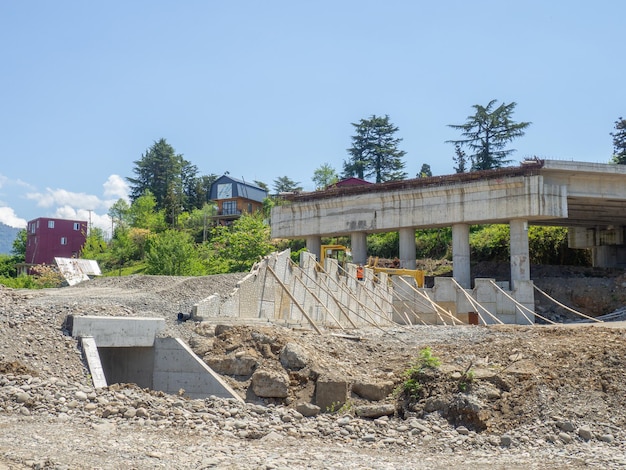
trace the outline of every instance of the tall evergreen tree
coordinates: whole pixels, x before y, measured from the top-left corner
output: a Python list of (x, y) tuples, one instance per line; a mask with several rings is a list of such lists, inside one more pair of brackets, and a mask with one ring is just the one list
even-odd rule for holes
[(486, 106), (476, 105), (472, 106), (476, 111), (474, 115), (469, 116), (464, 124), (448, 126), (461, 131), (462, 139), (446, 141), (455, 145), (465, 146), (472, 152), (469, 156), (472, 162), (471, 171), (499, 168), (509, 164), (512, 160), (506, 158), (516, 150), (504, 148), (507, 144), (516, 138), (525, 135), (524, 130), (532, 123), (528, 122), (517, 123), (510, 119), (517, 103), (502, 104), (493, 110), (497, 100), (492, 100)]
[(431, 168), (429, 164), (424, 163), (421, 168), (420, 172), (416, 175), (418, 178), (431, 177), (432, 177), (432, 173)]
[(189, 185), (194, 183), (198, 169), (175, 152), (174, 148), (163, 138), (151, 146), (142, 156), (140, 160), (135, 161), (133, 171), (137, 176), (133, 178), (126, 178), (130, 185), (131, 192), (130, 196), (133, 201), (145, 194), (146, 190), (150, 191), (155, 198), (157, 210), (164, 210), (169, 224), (174, 226), (181, 210), (188, 209), (187, 195), (189, 191)]
[(359, 123), (352, 123), (357, 133), (352, 138), (352, 147), (347, 150), (350, 156), (348, 160), (344, 162), (343, 177), (356, 177), (363, 179), (374, 177), (376, 183), (395, 180), (400, 180), (406, 178), (406, 174), (403, 170), (405, 166), (403, 159), (406, 152), (398, 149), (398, 145), (403, 140), (394, 136), (399, 129), (389, 121), (389, 116), (381, 117), (373, 115), (368, 119), (361, 119)]
[(467, 172), (467, 157), (466, 152), (462, 150), (461, 145), (457, 143), (455, 146), (455, 157), (453, 157), (453, 161), (457, 164), (454, 168), (456, 173), (463, 173)]
[(618, 164), (626, 164), (626, 120), (621, 117), (615, 122), (615, 132), (609, 134), (613, 137), (613, 141), (614, 153), (611, 162)]
[(275, 179), (273, 184), (274, 189), (277, 195), (284, 192), (294, 192), (301, 191), (304, 189), (300, 186), (300, 182), (296, 182), (292, 180), (287, 176), (283, 176)]

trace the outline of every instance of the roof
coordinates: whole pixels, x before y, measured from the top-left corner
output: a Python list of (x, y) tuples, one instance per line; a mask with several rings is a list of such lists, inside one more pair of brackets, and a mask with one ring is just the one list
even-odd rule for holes
[(268, 196), (267, 191), (258, 186), (239, 179), (233, 178), (227, 175), (223, 175), (214, 181), (211, 186), (209, 199), (214, 200), (223, 199), (218, 197), (218, 185), (228, 184), (232, 183), (232, 198), (242, 198), (254, 201), (261, 202)]

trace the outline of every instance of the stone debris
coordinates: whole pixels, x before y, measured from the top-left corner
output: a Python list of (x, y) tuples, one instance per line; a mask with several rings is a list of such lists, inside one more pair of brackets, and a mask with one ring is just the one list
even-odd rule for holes
[[(211, 292), (225, 297), (236, 282), (236, 276), (200, 278), (137, 277), (104, 279), (70, 288), (31, 292), (0, 288), (0, 470), (13, 469), (135, 468), (300, 469), (354, 468), (367, 469), (428, 468), (624, 468), (626, 464), (626, 405), (622, 402), (626, 381), (624, 362), (625, 331), (594, 328), (590, 331), (544, 327), (479, 327), (423, 326), (410, 328), (364, 329), (353, 333), (360, 341), (327, 334), (322, 336), (298, 329), (254, 327), (177, 321), (176, 314)], [(77, 342), (63, 331), (66, 316), (81, 314), (166, 317), (168, 335), (182, 338), (238, 391), (248, 403), (211, 397), (201, 400), (147, 390), (128, 384), (114, 384), (95, 390), (86, 371)], [(430, 346), (444, 364), (426, 388), (430, 396), (404, 404), (396, 394), (404, 372), (423, 346)]]

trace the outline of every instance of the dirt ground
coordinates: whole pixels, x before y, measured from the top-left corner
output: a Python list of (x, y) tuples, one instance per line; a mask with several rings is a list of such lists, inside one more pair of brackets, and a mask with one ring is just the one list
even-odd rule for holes
[[(285, 328), (280, 326), (231, 324), (217, 320), (203, 323), (177, 321), (177, 312), (189, 311), (194, 303), (214, 293), (227, 297), (243, 274), (192, 278), (153, 276), (133, 276), (122, 278), (99, 278), (76, 286), (38, 291), (14, 290), (0, 287), (0, 374), (25, 374), (42, 377), (65, 377), (68, 381), (89, 385), (89, 379), (76, 343), (62, 328), (68, 314), (165, 317), (168, 335), (182, 337), (209, 364), (223, 357), (250, 357), (258, 368), (282, 370), (279, 354), (288, 343), (299, 345), (306, 363), (301, 369), (289, 371), (289, 393), (285, 399), (258, 398), (250, 389), (250, 376), (224, 375), (225, 380), (247, 401), (291, 406), (314, 399), (316, 379), (323, 376), (341, 377), (353, 386), (348, 405), (356, 407), (375, 400), (353, 391), (373, 384), (387, 393), (375, 401), (379, 404), (394, 404), (399, 419), (437, 411), (451, 423), (481, 433), (505, 433), (520, 426), (530, 426), (551, 420), (565, 420), (589, 424), (600, 432), (621, 435), (626, 427), (626, 407), (623, 400), (626, 387), (626, 329), (609, 327), (601, 324), (516, 326), (399, 326), (348, 331), (325, 330), (323, 336), (304, 328)], [(594, 317), (612, 312), (626, 305), (626, 273), (622, 270), (607, 270), (558, 267), (533, 267), (531, 272), (536, 285), (564, 305)], [(436, 370), (422, 372), (420, 390), (412, 396), (399, 392), (407, 379), (406, 372), (426, 347), (442, 362)], [(574, 317), (571, 312), (537, 295), (537, 311), (561, 323)], [(473, 274), (480, 275), (496, 266), (481, 266), (474, 269)]]

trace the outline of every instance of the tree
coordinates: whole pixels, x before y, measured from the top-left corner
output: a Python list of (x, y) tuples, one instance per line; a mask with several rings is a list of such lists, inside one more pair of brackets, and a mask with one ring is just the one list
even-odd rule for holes
[(621, 117), (615, 122), (615, 132), (610, 134), (613, 138), (613, 142), (614, 152), (611, 162), (617, 164), (626, 164), (626, 120)]
[(262, 257), (272, 252), (274, 249), (270, 242), (270, 227), (264, 223), (262, 215), (258, 213), (254, 214), (245, 213), (230, 226), (218, 226), (214, 228), (211, 239), (211, 248), (213, 255), (209, 261), (209, 274), (215, 274), (221, 272), (242, 272), (249, 271), (254, 264)]
[(169, 224), (173, 226), (177, 225), (177, 218), (182, 210), (188, 209), (188, 196), (192, 191), (189, 187), (194, 185), (197, 172), (197, 168), (180, 155), (176, 154), (174, 148), (163, 138), (151, 146), (142, 156), (140, 160), (135, 161), (133, 171), (138, 176), (134, 178), (126, 177), (130, 184), (131, 194), (131, 202), (144, 195), (147, 189), (154, 195), (157, 210), (165, 210), (166, 219)]
[(432, 177), (432, 172), (429, 164), (423, 164), (420, 171), (417, 175), (418, 178), (428, 177)]
[(26, 229), (22, 229), (18, 231), (18, 232), (12, 244), (11, 254), (13, 255), (15, 263), (25, 262), (25, 258), (27, 243), (27, 233)]
[(357, 133), (352, 138), (352, 147), (347, 150), (350, 156), (348, 160), (344, 162), (343, 177), (356, 177), (363, 179), (374, 176), (377, 183), (395, 180), (400, 180), (406, 178), (406, 174), (403, 170), (405, 164), (402, 159), (406, 153), (397, 148), (402, 139), (393, 136), (400, 129), (389, 122), (389, 116), (381, 117), (373, 115), (368, 119), (361, 119), (359, 123), (352, 123)]
[(269, 186), (265, 183), (261, 181), (255, 180), (253, 180), (253, 181), (255, 185), (269, 193)]
[(448, 126), (461, 131), (462, 139), (446, 141), (455, 145), (466, 146), (472, 153), (470, 157), (472, 164), (471, 171), (499, 168), (513, 161), (506, 158), (516, 150), (505, 148), (506, 144), (519, 137), (525, 135), (524, 130), (532, 123), (526, 122), (517, 123), (510, 119), (517, 103), (502, 104), (493, 110), (497, 100), (492, 100), (484, 107), (480, 105), (472, 106), (476, 111), (474, 115), (469, 116), (464, 124), (456, 125), (452, 124)]
[(149, 239), (146, 257), (147, 266), (146, 273), (156, 275), (188, 276), (201, 275), (205, 274), (205, 270), (191, 235), (175, 230), (170, 229), (153, 236)]
[(467, 172), (467, 157), (466, 152), (462, 150), (461, 145), (457, 143), (455, 146), (455, 157), (453, 157), (453, 161), (457, 164), (454, 168), (456, 173), (463, 173)]
[(108, 214), (110, 218), (111, 216), (113, 227), (125, 227), (129, 226), (131, 222), (130, 217), (130, 207), (127, 201), (121, 198), (109, 207)]
[(286, 176), (282, 176), (275, 179), (273, 183), (274, 191), (278, 194), (285, 192), (295, 192), (302, 191), (303, 188), (301, 187), (299, 182), (295, 182)]
[(338, 177), (337, 173), (333, 167), (327, 163), (325, 163), (315, 170), (313, 175), (312, 180), (315, 185), (315, 190), (320, 190), (324, 189), (338, 181)]
[(185, 189), (187, 205), (185, 208), (186, 211), (191, 211), (197, 209), (201, 209), (205, 204), (209, 202), (211, 184), (219, 177), (213, 173), (209, 175), (205, 175), (193, 178)]
[(166, 226), (164, 211), (157, 209), (157, 203), (153, 194), (148, 189), (145, 194), (135, 199), (130, 207), (129, 212), (132, 227), (148, 229), (155, 233), (165, 230)]

